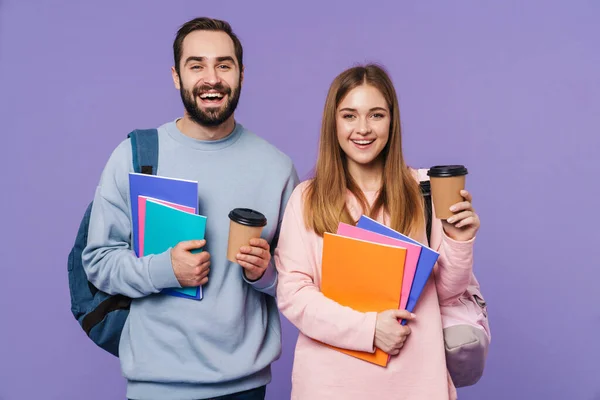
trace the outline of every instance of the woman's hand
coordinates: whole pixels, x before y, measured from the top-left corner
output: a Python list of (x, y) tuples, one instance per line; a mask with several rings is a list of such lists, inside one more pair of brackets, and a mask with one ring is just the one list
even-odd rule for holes
[(408, 326), (400, 324), (399, 319), (413, 320), (416, 316), (405, 310), (392, 309), (377, 314), (375, 334), (374, 341), (374, 345), (386, 353), (392, 355), (397, 355), (404, 344), (411, 330)]
[(447, 236), (456, 241), (468, 241), (474, 238), (480, 226), (480, 220), (472, 206), (472, 196), (467, 190), (461, 190), (461, 196), (466, 200), (461, 202), (457, 203), (450, 207), (450, 210), (456, 214), (446, 220), (442, 220), (442, 225)]

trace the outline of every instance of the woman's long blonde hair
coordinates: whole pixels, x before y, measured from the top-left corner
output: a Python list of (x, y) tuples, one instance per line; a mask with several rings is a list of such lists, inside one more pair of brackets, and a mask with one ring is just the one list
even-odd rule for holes
[[(346, 203), (348, 190), (355, 195), (365, 214), (375, 219), (382, 209), (388, 215), (391, 228), (408, 235), (415, 236), (423, 229), (424, 206), (418, 183), (405, 163), (402, 151), (399, 107), (396, 93), (392, 82), (386, 71), (378, 65), (368, 64), (351, 68), (343, 72), (334, 79), (329, 90), (324, 107), (320, 139), (319, 152), (314, 175), (307, 187), (304, 217), (306, 226), (314, 230), (320, 237), (325, 232), (336, 233), (339, 222), (355, 225)], [(380, 155), (383, 159), (383, 167), (382, 187), (372, 207), (370, 207), (363, 193), (348, 171), (346, 157), (339, 144), (337, 137), (336, 115), (339, 104), (351, 90), (363, 84), (371, 85), (380, 91), (387, 102), (391, 115), (390, 129), (388, 142)]]

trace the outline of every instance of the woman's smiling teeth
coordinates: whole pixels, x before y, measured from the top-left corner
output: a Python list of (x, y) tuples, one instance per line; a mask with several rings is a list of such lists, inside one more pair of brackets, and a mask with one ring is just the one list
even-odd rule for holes
[(365, 146), (363, 145), (368, 145), (374, 142), (374, 139), (370, 140), (360, 139), (362, 140), (350, 140), (354, 143), (358, 145)]

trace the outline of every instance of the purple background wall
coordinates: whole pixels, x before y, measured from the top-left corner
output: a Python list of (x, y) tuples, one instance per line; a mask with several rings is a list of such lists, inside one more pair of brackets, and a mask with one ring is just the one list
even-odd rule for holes
[[(84, 335), (70, 313), (65, 261), (83, 211), (91, 197), (108, 153), (135, 127), (153, 127), (180, 115), (183, 109), (170, 77), (172, 39), (178, 26), (191, 17), (207, 15), (228, 19), (244, 42), (247, 67), (238, 120), (291, 155), (301, 175), (307, 174), (315, 159), (321, 112), (328, 85), (338, 72), (358, 61), (380, 61), (389, 68), (400, 95), (406, 156), (413, 166), (460, 162), (470, 167), (468, 182), (483, 223), (476, 249), (476, 272), (489, 303), (493, 337), (486, 374), (477, 386), (458, 391), (461, 399), (599, 399), (600, 321), (598, 279), (598, 162), (600, 115), (600, 4), (592, 1), (414, 2), (298, 2), (294, 4), (251, 2), (101, 2), (0, 0), (1, 228), (0, 265), (0, 399), (124, 399), (124, 384), (117, 360), (95, 347)], [(284, 319), (284, 354), (274, 366), (274, 380), (268, 391), (269, 400), (289, 399), (289, 380), (296, 330)]]

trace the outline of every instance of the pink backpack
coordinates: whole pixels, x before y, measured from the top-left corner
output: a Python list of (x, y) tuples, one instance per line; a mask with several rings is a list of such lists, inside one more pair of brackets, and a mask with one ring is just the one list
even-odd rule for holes
[[(478, 382), (483, 374), (491, 337), (486, 303), (482, 295), (480, 286), (474, 274), (472, 274), (470, 283), (467, 289), (455, 304), (440, 306), (445, 346), (446, 363), (451, 378), (456, 388), (470, 386)], [(419, 175), (422, 194), (425, 198), (427, 217), (427, 238), (430, 239), (432, 209), (429, 182), (426, 170), (420, 169)]]
[(461, 387), (473, 385), (478, 382), (484, 371), (491, 336), (487, 314), (487, 307), (480, 290), (480, 286), (473, 274), (471, 282), (466, 292), (459, 298), (459, 302), (449, 306), (440, 306), (441, 311), (447, 367), (455, 387)]

